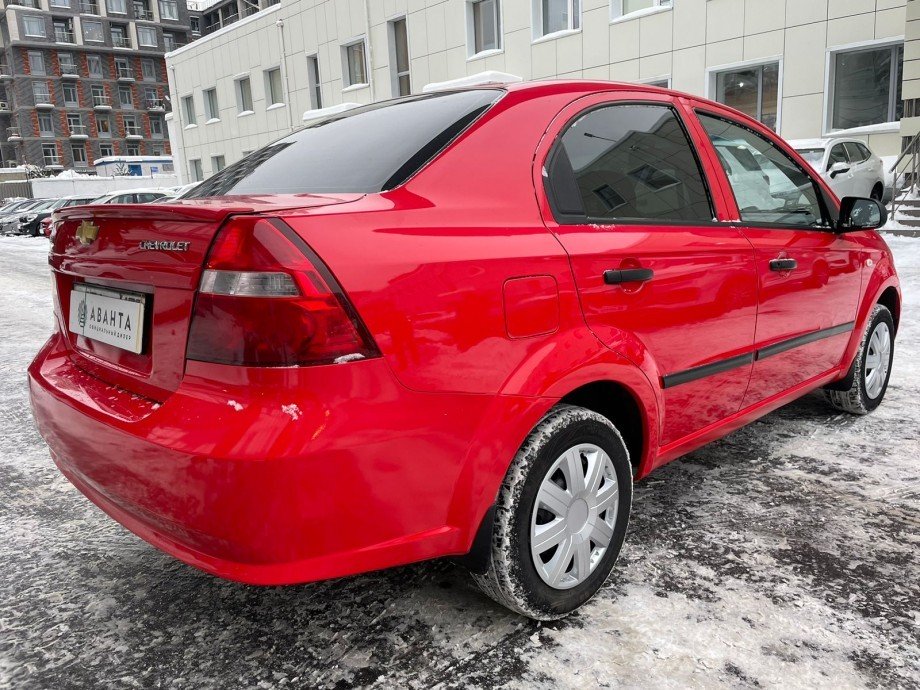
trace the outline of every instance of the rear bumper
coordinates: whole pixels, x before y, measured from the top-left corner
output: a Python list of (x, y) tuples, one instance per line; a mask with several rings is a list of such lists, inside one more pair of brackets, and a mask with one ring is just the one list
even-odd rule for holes
[(494, 401), (487, 396), (418, 394), (399, 386), (382, 359), (323, 367), (261, 370), (190, 363), (181, 387), (161, 404), (107, 385), (84, 372), (72, 362), (59, 334), (50, 339), (28, 370), (34, 418), (59, 468), (74, 485), (114, 519), (150, 543), (185, 562), (222, 577), (255, 584), (282, 584), (331, 578), (446, 555), (466, 553), (487, 503), (457, 508), (456, 491), (470, 443)]

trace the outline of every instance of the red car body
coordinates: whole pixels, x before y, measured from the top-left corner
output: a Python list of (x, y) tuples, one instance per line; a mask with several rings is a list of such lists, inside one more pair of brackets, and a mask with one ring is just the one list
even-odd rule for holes
[[(34, 416), (60, 470), (99, 507), (138, 535), (175, 557), (221, 577), (257, 584), (301, 583), (470, 551), (516, 450), (541, 417), (559, 401), (572, 401), (607, 413), (624, 432), (636, 478), (819, 387), (847, 377), (872, 305), (883, 301), (898, 318), (900, 295), (891, 253), (875, 230), (841, 234), (796, 228), (766, 230), (745, 225), (715, 151), (694, 112), (699, 109), (742, 123), (800, 161), (794, 151), (759, 123), (716, 103), (654, 88), (602, 82), (556, 82), (508, 86), (494, 105), (406, 182), (384, 193), (233, 197), (178, 202), (173, 205), (84, 207), (60, 211), (51, 253), (58, 327), (29, 369)], [(366, 329), (372, 348), (362, 360), (310, 366), (244, 366), (187, 359), (197, 289), (215, 236), (237, 223), (270, 223), (306, 245), (329, 270)], [(697, 152), (716, 213), (712, 223), (623, 225), (610, 228), (556, 222), (543, 180), (544, 164), (559, 133), (575, 115), (598, 105), (621, 102), (662, 103), (676, 109)], [(68, 331), (70, 289), (82, 282), (152, 295), (147, 346), (139, 355), (78, 336)], [(656, 278), (646, 283), (605, 284), (605, 271), (650, 267)], [(189, 243), (183, 253), (141, 251), (144, 240)], [(798, 270), (778, 274), (767, 266), (777, 256), (797, 259)], [(77, 235), (84, 220), (98, 226), (98, 240), (85, 245)], [(814, 178), (830, 200), (837, 200), (818, 176)]]

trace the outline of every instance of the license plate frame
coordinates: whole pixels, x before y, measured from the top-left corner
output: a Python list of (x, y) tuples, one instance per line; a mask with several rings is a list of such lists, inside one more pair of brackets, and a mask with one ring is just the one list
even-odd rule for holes
[(136, 354), (142, 354), (144, 341), (144, 327), (147, 304), (147, 295), (132, 291), (116, 289), (84, 283), (77, 283), (71, 288), (68, 328), (71, 332), (93, 341), (103, 343)]

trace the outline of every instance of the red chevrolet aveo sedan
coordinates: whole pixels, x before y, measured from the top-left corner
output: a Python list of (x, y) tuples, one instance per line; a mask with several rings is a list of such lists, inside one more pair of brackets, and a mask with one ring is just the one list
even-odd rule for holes
[(832, 406), (858, 414), (874, 410), (886, 392), (901, 301), (891, 253), (875, 230), (886, 211), (872, 199), (838, 199), (791, 148), (762, 125), (724, 106), (686, 95), (637, 85), (571, 81), (483, 86), (411, 96), (336, 114), (265, 147), (213, 176), (180, 202), (158, 206), (83, 206), (58, 213), (51, 252), (57, 329), (29, 369), (34, 418), (63, 474), (105, 512), (153, 545), (209, 573), (247, 583), (284, 584), (336, 577), (443, 556), (461, 556), (489, 596), (528, 617), (557, 618), (584, 604), (607, 579), (625, 539), (634, 479), (815, 389), (823, 387)]

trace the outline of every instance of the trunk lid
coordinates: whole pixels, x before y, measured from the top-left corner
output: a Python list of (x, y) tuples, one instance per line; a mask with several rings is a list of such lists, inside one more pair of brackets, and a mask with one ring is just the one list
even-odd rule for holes
[[(91, 374), (115, 386), (161, 401), (177, 388), (183, 376), (190, 317), (205, 258), (218, 231), (232, 215), (267, 214), (293, 208), (304, 209), (353, 202), (364, 196), (357, 194), (242, 197), (193, 200), (161, 205), (93, 205), (62, 209), (54, 215), (55, 231), (48, 259), (53, 271), (55, 314), (76, 363)], [(142, 325), (135, 324), (139, 353), (70, 331), (71, 319), (87, 320), (85, 308), (80, 316), (80, 300), (86, 291), (113, 297), (143, 302)], [(107, 317), (106, 310), (99, 310), (100, 317)], [(76, 303), (71, 315), (71, 299)]]

